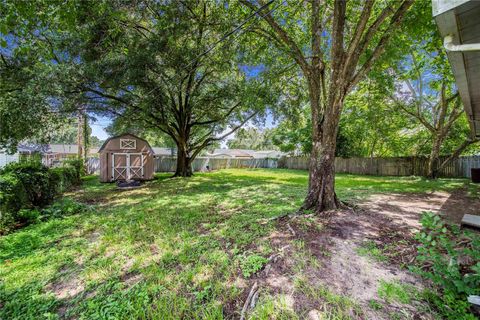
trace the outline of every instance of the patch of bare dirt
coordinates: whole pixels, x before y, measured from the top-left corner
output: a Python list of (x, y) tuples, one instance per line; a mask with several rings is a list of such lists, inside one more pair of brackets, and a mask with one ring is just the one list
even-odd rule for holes
[(358, 206), (367, 212), (379, 214), (391, 219), (401, 225), (414, 229), (418, 229), (421, 227), (419, 220), (421, 213), (425, 211), (439, 212), (443, 205), (448, 199), (450, 194), (443, 192), (434, 192), (432, 193), (427, 193), (417, 194), (413, 193), (405, 194), (380, 194), (371, 196), (370, 198), (359, 203)]
[(45, 288), (47, 292), (52, 292), (57, 299), (70, 299), (76, 296), (84, 291), (85, 287), (83, 282), (75, 275), (72, 275), (68, 277), (63, 277), (55, 282), (48, 285)]
[(449, 223), (459, 224), (464, 214), (480, 215), (480, 198), (474, 198), (469, 195), (466, 188), (462, 188), (454, 190), (450, 193), (445, 192), (394, 194), (382, 194), (371, 196), (370, 198), (359, 203), (359, 207), (364, 209), (370, 212), (379, 213), (391, 218), (400, 223), (416, 229), (420, 228), (419, 218), (421, 213), (425, 211), (430, 211), (438, 213), (443, 216)]
[[(313, 300), (295, 288), (294, 280), (298, 273), (298, 258), (295, 240), (300, 240), (303, 244), (303, 250), (316, 259), (317, 263), (308, 263), (303, 267), (302, 276), (306, 276), (311, 286), (322, 286), (336, 294), (348, 297), (362, 308), (362, 314), (351, 313), (353, 319), (390, 319), (393, 313), (400, 314), (406, 319), (432, 319), (432, 315), (424, 312), (418, 302), (414, 302), (410, 305), (403, 305), (396, 303), (388, 303), (379, 298), (378, 291), (381, 281), (398, 283), (410, 285), (420, 290), (426, 286), (420, 278), (410, 273), (405, 267), (412, 263), (416, 255), (416, 244), (413, 234), (421, 227), (419, 222), (421, 211), (432, 211), (446, 214), (445, 205), (453, 195), (447, 193), (435, 192), (430, 194), (400, 194), (376, 195), (362, 203), (355, 212), (346, 210), (334, 212), (327, 218), (298, 216), (293, 218), (284, 217), (278, 220), (277, 228), (270, 236), (270, 242), (277, 256), (275, 260), (268, 263), (264, 270), (249, 280), (241, 300), (246, 298), (253, 283), (257, 282), (261, 291), (274, 295), (282, 295), (293, 310), (299, 314), (307, 315), (313, 310), (323, 310), (322, 302)], [(387, 262), (379, 262), (359, 254), (359, 249), (367, 241), (374, 241), (388, 258)], [(371, 309), (370, 300), (382, 301), (384, 307), (380, 310)], [(463, 204), (456, 205), (471, 206), (472, 199), (465, 195), (462, 199)], [(240, 307), (237, 301), (236, 310)]]
[[(419, 291), (428, 286), (422, 279), (408, 271), (407, 267), (414, 262), (418, 243), (413, 236), (421, 227), (419, 220), (423, 211), (432, 211), (441, 214), (452, 223), (459, 223), (464, 213), (479, 213), (480, 200), (469, 197), (466, 189), (461, 189), (451, 193), (435, 192), (424, 194), (387, 194), (375, 195), (359, 204), (355, 211), (343, 210), (331, 213), (325, 217), (310, 216), (281, 217), (277, 221), (277, 226), (268, 239), (274, 252), (265, 268), (250, 279), (243, 279), (243, 292), (240, 298), (226, 306), (226, 315), (238, 318), (240, 311), (248, 302), (251, 290), (257, 286), (259, 294), (269, 294), (275, 297), (282, 297), (287, 307), (308, 318), (319, 314), (318, 310), (323, 310), (330, 307), (323, 302), (312, 298), (295, 287), (295, 278), (299, 276), (306, 277), (311, 287), (323, 287), (338, 295), (348, 297), (361, 308), (361, 312), (352, 309), (349, 317), (353, 319), (391, 319), (394, 315), (403, 319), (433, 319), (433, 315), (424, 310), (430, 310), (423, 302), (414, 300), (409, 304), (402, 304), (398, 302), (388, 302), (379, 297), (378, 293), (381, 282), (393, 282), (413, 286)], [(366, 242), (375, 243), (387, 261), (381, 262), (360, 254), (360, 249)], [(384, 306), (379, 310), (372, 309), (371, 300), (379, 302)], [(298, 258), (301, 250), (308, 257)]]
[(462, 218), (464, 214), (480, 215), (480, 197), (472, 198), (474, 197), (469, 196), (468, 192), (466, 188), (462, 188), (453, 191), (448, 198), (442, 205), (439, 211), (440, 213), (444, 214), (445, 218), (449, 221), (456, 224), (460, 223)]
[[(413, 235), (409, 229), (409, 224), (393, 222), (390, 217), (373, 212), (365, 211), (360, 212), (344, 211), (339, 211), (326, 222), (326, 230), (318, 235), (316, 240), (309, 241), (314, 247), (319, 243), (323, 248), (319, 251), (324, 253), (326, 244), (330, 255), (323, 257), (316, 255), (322, 264), (320, 268), (308, 265), (306, 274), (312, 285), (322, 285), (336, 294), (348, 297), (362, 308), (363, 315), (351, 314), (352, 319), (389, 319), (392, 312), (396, 312), (394, 306), (387, 305), (379, 311), (372, 310), (369, 305), (370, 300), (379, 300), (378, 291), (381, 281), (402, 283), (412, 285), (420, 289), (423, 287), (421, 279), (395, 264), (378, 262), (368, 257), (363, 256), (358, 253), (359, 249), (366, 240), (385, 237), (385, 233), (392, 234), (401, 234), (403, 238), (410, 239)], [(403, 312), (406, 318), (428, 319), (430, 315), (419, 313), (413, 306), (403, 306)], [(306, 310), (301, 304), (296, 307), (304, 312), (313, 307), (318, 307), (318, 302), (310, 301)]]

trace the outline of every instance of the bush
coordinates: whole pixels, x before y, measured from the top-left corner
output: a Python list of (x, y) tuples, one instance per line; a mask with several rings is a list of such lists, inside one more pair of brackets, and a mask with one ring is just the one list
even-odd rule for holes
[(40, 211), (37, 209), (20, 209), (17, 213), (17, 220), (21, 223), (29, 224), (30, 223), (36, 222), (40, 216)]
[(286, 156), (281, 156), (277, 161), (277, 168), (287, 168), (287, 164), (286, 163), (287, 159)]
[(38, 217), (38, 211), (33, 210), (44, 207), (52, 202), (55, 196), (67, 190), (76, 185), (80, 184), (83, 165), (81, 161), (76, 160), (67, 162), (63, 167), (49, 169), (37, 161), (27, 161), (19, 163), (12, 163), (4, 167), (0, 172), (0, 234), (8, 232), (17, 226), (34, 222)]
[(27, 195), (21, 182), (14, 174), (8, 173), (6, 174), (0, 175), (0, 234), (10, 231), (17, 221), (16, 213), (23, 207), (27, 205)]
[(85, 169), (85, 165), (83, 159), (68, 159), (63, 162), (64, 167), (70, 167), (75, 169), (76, 178), (79, 182), (81, 178), (81, 177), (85, 175), (86, 170)]
[(77, 214), (84, 210), (86, 208), (85, 205), (68, 198), (65, 198), (53, 203), (52, 205), (45, 208), (41, 211), (41, 219), (43, 220)]
[(446, 319), (477, 319), (470, 311), (471, 306), (467, 301), (468, 295), (480, 295), (480, 236), (468, 230), (461, 230), (456, 226), (449, 226), (444, 223), (439, 216), (432, 213), (425, 213), (421, 218), (422, 229), (417, 235), (417, 239), (420, 243), (417, 259), (418, 265), (412, 270), (429, 279), (437, 286), (442, 295), (432, 294), (428, 297)]
[(12, 163), (6, 166), (2, 171), (4, 173), (8, 173), (12, 174), (20, 180), (27, 195), (27, 202), (26, 207), (40, 207), (48, 204), (52, 201), (55, 194), (55, 182), (53, 181), (48, 168), (40, 163), (32, 161), (21, 163)]
[(51, 181), (55, 187), (55, 193), (58, 194), (66, 191), (77, 185), (81, 183), (80, 175), (77, 169), (73, 167), (59, 167), (57, 168), (50, 169), (50, 175)]

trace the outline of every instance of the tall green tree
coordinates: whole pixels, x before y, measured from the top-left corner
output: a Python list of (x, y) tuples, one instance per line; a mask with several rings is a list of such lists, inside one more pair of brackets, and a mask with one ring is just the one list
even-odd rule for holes
[(250, 127), (246, 128), (240, 128), (236, 133), (233, 139), (228, 140), (227, 144), (229, 148), (234, 149), (242, 149), (265, 150), (273, 150), (277, 149), (273, 142), (273, 138), (274, 130), (266, 128), (262, 130), (254, 127)]
[[(397, 31), (402, 27), (413, 0), (391, 1), (353, 1), (349, 2), (342, 0), (328, 1), (313, 0), (309, 1), (284, 1), (273, 4), (259, 13), (263, 20), (255, 30), (256, 34), (268, 41), (298, 66), (306, 82), (311, 110), (312, 132), (312, 149), (310, 160), (308, 194), (301, 209), (313, 209), (319, 212), (337, 208), (341, 205), (335, 193), (334, 168), (334, 160), (340, 117), (346, 97), (360, 81), (364, 79), (380, 59)], [(246, 9), (257, 10), (266, 3), (261, 0), (256, 1), (240, 0)], [(422, 14), (427, 12), (421, 9)]]
[[(48, 110), (69, 111), (70, 116), (80, 110), (121, 118), (146, 132), (159, 132), (175, 142), (178, 151), (177, 176), (188, 176), (192, 175), (191, 162), (204, 149), (220, 141), (254, 117), (261, 116), (263, 109), (275, 100), (268, 82), (249, 77), (240, 69), (241, 55), (237, 41), (224, 35), (236, 27), (236, 16), (229, 9), (229, 1), (184, 1), (178, 2), (145, 0), (134, 4), (122, 1), (97, 1), (93, 2), (71, 1), (67, 3), (42, 0), (34, 3), (18, 2), (0, 2), (0, 8), (7, 18), (1, 22), (1, 33), (15, 38), (17, 56), (21, 58), (31, 55), (29, 62), (36, 67), (30, 73), (33, 85), (38, 87), (48, 102)], [(42, 113), (40, 102), (39, 111), (25, 119), (25, 130), (21, 129), (15, 140), (31, 137), (33, 132), (38, 132), (41, 127), (30, 126)], [(13, 117), (8, 117), (11, 129), (3, 130), (5, 141), (15, 135)], [(15, 104), (9, 99), (3, 114), (16, 111)], [(17, 100), (23, 96), (36, 101), (33, 89), (25, 95), (18, 94)], [(53, 88), (48, 92), (41, 86)]]
[(11, 151), (15, 150), (19, 142), (26, 140), (47, 143), (55, 136), (55, 132), (67, 124), (71, 118), (76, 117), (80, 110), (86, 110), (87, 101), (83, 92), (75, 89), (79, 84), (85, 81), (81, 71), (81, 65), (77, 55), (66, 49), (79, 44), (73, 36), (75, 32), (75, 12), (80, 3), (72, 1), (67, 3), (45, 0), (37, 1), (0, 1), (0, 147), (5, 147)]
[[(478, 141), (466, 124), (461, 118), (466, 116), (457, 90), (451, 69), (440, 39), (436, 32), (432, 31), (430, 35), (424, 35), (423, 40), (413, 41), (418, 50), (411, 51), (403, 63), (399, 67), (394, 74), (398, 83), (396, 94), (391, 94), (391, 100), (394, 106), (423, 128), (429, 134), (428, 177), (436, 179), (439, 171), (453, 159), (457, 157), (468, 147)], [(453, 135), (459, 130), (464, 131), (459, 139)], [(439, 158), (441, 154), (449, 154), (447, 158), (440, 162)], [(456, 147), (446, 143), (452, 136)]]
[(88, 91), (92, 100), (98, 101), (98, 110), (108, 112), (151, 131), (155, 130), (168, 136), (175, 142), (177, 150), (177, 164), (175, 176), (187, 177), (192, 175), (191, 163), (204, 149), (235, 131), (274, 101), (268, 83), (257, 78), (248, 78), (239, 68), (239, 49), (236, 41), (225, 41), (224, 34), (235, 27), (235, 21), (229, 12), (227, 3), (206, 1), (164, 2), (146, 1), (136, 6), (118, 1), (103, 2), (102, 8), (93, 8), (84, 13), (87, 19), (81, 26), (89, 37), (86, 41), (82, 57), (90, 67), (89, 77), (95, 81), (81, 89)]

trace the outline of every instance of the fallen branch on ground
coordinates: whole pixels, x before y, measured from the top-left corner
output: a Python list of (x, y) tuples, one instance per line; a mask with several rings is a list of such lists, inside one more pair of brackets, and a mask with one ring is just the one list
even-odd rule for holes
[(295, 238), (296, 234), (295, 230), (291, 227), (289, 223), (285, 224), (287, 225), (287, 227)]
[(258, 298), (257, 290), (258, 292), (258, 282), (255, 282), (252, 287), (248, 295), (241, 312), (240, 320), (244, 320), (245, 319), (245, 315), (249, 307), (249, 305), (252, 309), (251, 302), (255, 294)]

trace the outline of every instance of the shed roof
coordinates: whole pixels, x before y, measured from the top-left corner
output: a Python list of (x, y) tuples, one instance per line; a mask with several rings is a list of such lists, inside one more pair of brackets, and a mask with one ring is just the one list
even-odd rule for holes
[(125, 133), (123, 134), (111, 137), (105, 140), (105, 141), (102, 145), (98, 151), (99, 153), (105, 148), (109, 141), (127, 136), (130, 136), (134, 138), (145, 142), (152, 153), (153, 154), (155, 154), (154, 150), (152, 148), (148, 142), (148, 141), (132, 134), (128, 133)]
[[(453, 40), (455, 44), (467, 44), (480, 43), (480, 1), (468, 0), (432, 0), (433, 14), (442, 37), (449, 35), (453, 36)], [(476, 137), (480, 137), (480, 51), (458, 52), (447, 51), (447, 55), (451, 65), (459, 92), (468, 118), (471, 129)]]

